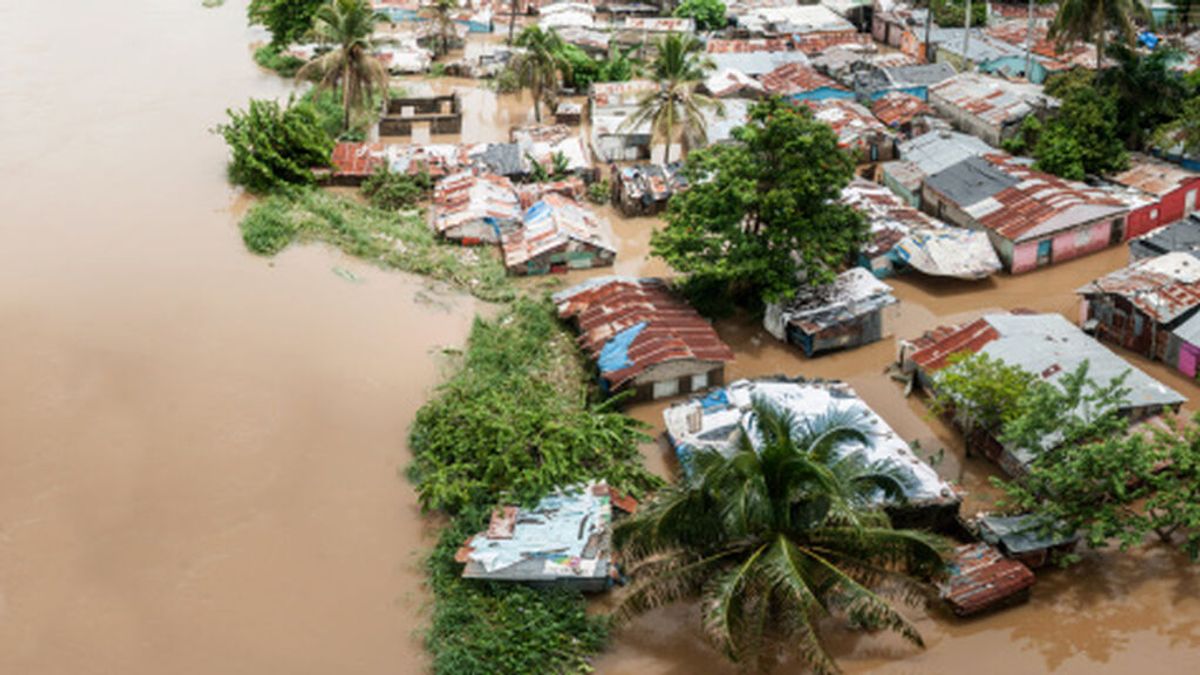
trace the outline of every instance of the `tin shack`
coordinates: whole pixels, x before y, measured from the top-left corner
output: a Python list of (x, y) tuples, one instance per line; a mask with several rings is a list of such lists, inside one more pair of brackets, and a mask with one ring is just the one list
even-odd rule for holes
[(832, 284), (804, 289), (788, 302), (767, 305), (763, 322), (764, 328), (777, 339), (800, 347), (808, 357), (831, 350), (850, 348), (876, 342), (885, 336), (884, 308), (897, 302), (890, 286), (879, 280), (868, 270), (857, 267), (840, 274)]

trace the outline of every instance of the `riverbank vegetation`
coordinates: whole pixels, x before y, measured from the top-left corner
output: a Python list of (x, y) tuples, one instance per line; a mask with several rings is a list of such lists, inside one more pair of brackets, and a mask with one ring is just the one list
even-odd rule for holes
[(602, 478), (622, 490), (641, 496), (660, 482), (643, 468), (637, 445), (644, 438), (638, 423), (597, 400), (595, 388), (570, 333), (559, 323), (552, 305), (545, 299), (520, 298), (493, 320), (477, 319), (455, 373), (419, 412), (411, 430), (410, 445), (414, 458), (408, 474), (417, 486), (422, 507), (444, 513), (451, 518), (427, 564), (435, 603), (427, 645), (434, 658), (435, 673), (482, 673), (576, 672), (586, 670), (588, 659), (605, 645), (607, 620), (586, 614), (584, 598), (576, 593), (461, 579), (461, 566), (453, 561), (454, 552), (468, 536), (485, 528), (491, 508), (506, 503), (531, 504), (557, 487)]
[(324, 129), (316, 109), (311, 103), (290, 99), (286, 105), (270, 100), (252, 99), (245, 110), (227, 110), (229, 121), (216, 129), (224, 138), (230, 149), (231, 159), (228, 170), (230, 180), (254, 193), (262, 194), (287, 186), (316, 184), (313, 168), (328, 166), (334, 143)]
[(452, 246), (439, 241), (418, 211), (402, 212), (387, 211), (363, 204), (351, 198), (316, 189), (291, 189), (266, 196), (252, 207), (241, 222), (242, 235), (247, 248), (260, 255), (274, 255), (293, 243), (323, 242), (334, 246), (346, 253), (386, 268), (414, 273), (451, 284), (485, 300), (500, 301), (511, 299), (513, 291), (499, 258), (492, 252)]

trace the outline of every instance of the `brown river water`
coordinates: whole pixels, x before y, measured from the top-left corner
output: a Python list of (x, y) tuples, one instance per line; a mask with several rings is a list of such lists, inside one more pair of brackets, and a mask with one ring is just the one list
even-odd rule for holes
[[(254, 67), (248, 45), (262, 36), (244, 27), (244, 0), (205, 10), (198, 0), (129, 0), (113, 3), (0, 2), (0, 462), (0, 674), (416, 673), (427, 663), (416, 635), (426, 617), (419, 561), (433, 530), (398, 471), (407, 462), (406, 427), (441, 375), (440, 347), (462, 344), (478, 303), (407, 276), (381, 272), (319, 246), (289, 250), (270, 263), (243, 251), (235, 222), (248, 203), (224, 181), (224, 144), (207, 130), (249, 97), (285, 96), (290, 85)], [(1195, 572), (1174, 554), (1153, 550), (1138, 554), (1094, 554), (1073, 570), (1044, 574), (1026, 606), (970, 622), (913, 610), (930, 647), (920, 652), (887, 639), (833, 633), (830, 641), (848, 671), (900, 673), (1193, 672), (1200, 652), (1200, 615)], [(947, 451), (939, 470), (975, 491), (968, 508), (987, 506), (989, 465), (963, 457), (957, 438), (882, 373), (896, 349), (891, 341), (809, 362), (743, 321), (718, 326), (737, 353), (730, 377), (779, 373), (845, 378), (898, 430), (930, 452)], [(991, 308), (1027, 307), (1075, 315), (1072, 288), (1123, 263), (1124, 251), (1114, 250), (1034, 275), (971, 286), (900, 279), (894, 333), (914, 335), (935, 322), (965, 319)], [(621, 633), (596, 665), (600, 673), (637, 675), (733, 672), (701, 641), (694, 607), (655, 612)], [(508, 125), (530, 117), (528, 101), (473, 89), (468, 94), (467, 140), (502, 140)], [(646, 259), (652, 219), (620, 220), (610, 211), (621, 248), (616, 273), (661, 274), (662, 262)], [(665, 474), (673, 466), (660, 444), (643, 448), (650, 466)], [(1138, 363), (1186, 394), (1194, 387), (1158, 365)], [(659, 429), (661, 405), (644, 405), (631, 412)], [(357, 283), (334, 273), (336, 267), (354, 272)]]

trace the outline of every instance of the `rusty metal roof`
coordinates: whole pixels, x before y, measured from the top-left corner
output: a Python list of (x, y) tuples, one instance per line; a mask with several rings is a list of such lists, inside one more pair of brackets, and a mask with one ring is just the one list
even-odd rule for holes
[(773, 94), (788, 95), (805, 93), (823, 88), (828, 88), (849, 91), (832, 79), (820, 73), (811, 67), (798, 63), (787, 63), (760, 77), (760, 81), (767, 92)]
[(1200, 306), (1200, 261), (1188, 252), (1175, 252), (1143, 260), (1099, 278), (1077, 290), (1080, 295), (1114, 295), (1124, 298), (1158, 323), (1168, 324)]
[(640, 325), (644, 326), (628, 346), (626, 363), (620, 368), (601, 373), (613, 392), (652, 366), (670, 361), (687, 360), (726, 362), (733, 360), (733, 352), (720, 338), (710, 323), (670, 291), (665, 282), (659, 279), (642, 279), (626, 277), (600, 277), (553, 295), (560, 318), (573, 319), (580, 332), (579, 343), (593, 358), (599, 360), (602, 352), (616, 337)]
[(981, 542), (959, 546), (954, 550), (954, 558), (950, 566), (950, 576), (941, 589), (941, 596), (958, 616), (972, 615), (1003, 604), (1024, 592), (1034, 584), (1035, 577), (1032, 571), (1019, 561), (1006, 558), (993, 546)]
[(515, 189), (509, 178), (488, 174), (477, 176), (469, 172), (461, 172), (439, 180), (434, 189), (433, 198), (432, 220), (435, 231), (442, 235), (452, 228), (473, 222), (500, 223), (516, 224), (521, 219), (521, 206)]
[(523, 226), (511, 232), (503, 233), (501, 245), (505, 266), (510, 269), (520, 266), (544, 254), (567, 249), (573, 243), (596, 250), (616, 251), (610, 224), (573, 199), (556, 192), (543, 194), (541, 200), (531, 206), (523, 215)]
[(925, 372), (932, 372), (942, 369), (947, 365), (951, 356), (961, 353), (977, 353), (988, 343), (998, 338), (1000, 334), (984, 318), (959, 326), (940, 326), (909, 342), (916, 350), (909, 359)]
[(966, 111), (996, 127), (1018, 121), (1033, 111), (1035, 106), (1052, 105), (1057, 101), (1043, 94), (1042, 87), (1022, 82), (1009, 81), (975, 72), (963, 72), (929, 88), (930, 102), (937, 108), (940, 100), (946, 105)]
[(900, 92), (890, 92), (875, 100), (872, 106), (872, 113), (887, 126), (894, 127), (908, 123), (918, 116), (934, 114), (932, 110), (926, 103), (916, 96)]
[(1133, 188), (1157, 197), (1161, 198), (1180, 188), (1190, 187), (1200, 179), (1200, 174), (1188, 170), (1178, 165), (1143, 155), (1134, 154), (1130, 158), (1129, 169), (1108, 178), (1113, 182)]
[(838, 137), (840, 147), (858, 148), (864, 147), (874, 140), (873, 136), (878, 135), (893, 137), (893, 133), (866, 108), (857, 102), (846, 99), (828, 99), (819, 101), (807, 100), (802, 102), (812, 110), (815, 118), (829, 125)]

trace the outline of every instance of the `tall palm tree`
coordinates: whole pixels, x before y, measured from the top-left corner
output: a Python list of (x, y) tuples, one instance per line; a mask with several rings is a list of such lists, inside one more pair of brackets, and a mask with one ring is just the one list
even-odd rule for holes
[(1074, 41), (1082, 41), (1095, 44), (1097, 48), (1097, 70), (1101, 69), (1105, 50), (1105, 41), (1109, 30), (1115, 31), (1120, 39), (1132, 45), (1136, 37), (1134, 19), (1148, 20), (1149, 12), (1140, 0), (1061, 0), (1058, 12), (1050, 26), (1048, 35), (1062, 46)]
[(658, 89), (650, 92), (639, 102), (638, 110), (622, 124), (622, 129), (631, 130), (650, 124), (653, 141), (662, 141), (666, 146), (663, 163), (670, 163), (670, 147), (676, 136), (677, 129), (682, 130), (681, 146), (684, 157), (692, 146), (705, 144), (707, 140), (707, 128), (711, 121), (708, 113), (724, 114), (723, 106), (716, 100), (696, 92), (697, 85), (716, 65), (702, 53), (703, 44), (692, 35), (670, 34), (657, 44), (657, 55), (650, 68), (652, 78), (659, 83)]
[(529, 26), (522, 31), (514, 44), (524, 50), (514, 56), (512, 64), (521, 88), (530, 90), (534, 100), (535, 118), (539, 124), (542, 120), (540, 104), (544, 101), (552, 105), (558, 91), (562, 75), (571, 73), (571, 66), (562, 55), (565, 44), (554, 29), (544, 30), (537, 26)]
[(634, 582), (616, 612), (618, 621), (682, 599), (700, 598), (705, 636), (730, 658), (753, 669), (768, 665), (781, 647), (793, 647), (808, 668), (817, 673), (837, 673), (837, 665), (822, 646), (817, 624), (825, 617), (843, 618), (857, 628), (894, 631), (918, 646), (924, 644), (916, 628), (883, 597), (895, 593), (913, 602), (926, 596), (926, 581), (943, 573), (945, 542), (930, 534), (892, 528), (888, 517), (877, 505), (880, 494), (898, 499), (905, 483), (890, 466), (868, 463), (861, 454), (839, 451), (850, 438), (865, 442), (868, 432), (852, 417), (834, 414), (802, 423), (762, 401), (753, 402), (755, 443), (744, 437), (741, 446), (728, 458), (710, 450), (693, 455), (689, 477), (682, 484), (665, 489), (635, 515), (617, 526), (613, 537)]
[(386, 68), (373, 54), (370, 38), (376, 21), (385, 18), (373, 11), (367, 0), (331, 0), (329, 4), (321, 6), (316, 14), (315, 32), (323, 40), (335, 46), (332, 50), (312, 60), (297, 72), (297, 80), (316, 80), (318, 88), (329, 89), (340, 86), (344, 109), (343, 130), (350, 129), (352, 109), (362, 107), (387, 91), (388, 75)]
[(424, 13), (434, 24), (434, 28), (437, 39), (437, 56), (443, 56), (449, 52), (451, 38), (456, 36), (456, 30), (454, 20), (454, 12), (458, 7), (455, 0), (435, 0), (434, 4), (425, 9)]

